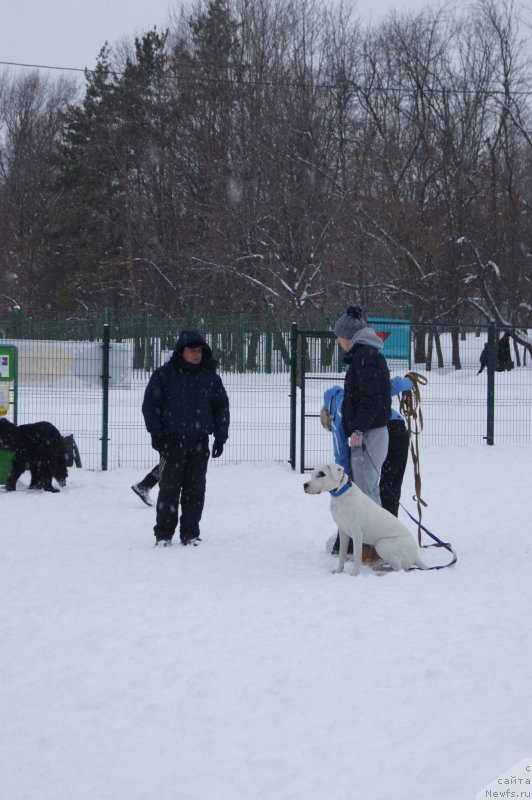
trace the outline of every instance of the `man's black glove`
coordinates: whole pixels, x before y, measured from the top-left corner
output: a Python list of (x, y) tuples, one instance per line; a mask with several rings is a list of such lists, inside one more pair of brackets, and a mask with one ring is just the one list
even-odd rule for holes
[(151, 440), (152, 444), (152, 448), (156, 450), (160, 455), (164, 448), (165, 440), (164, 442), (164, 437), (160, 436), (153, 436), (152, 434)]
[(220, 442), (220, 441), (215, 439), (213, 443), (212, 450), (212, 456), (213, 458), (217, 458), (222, 455), (224, 447), (224, 443)]

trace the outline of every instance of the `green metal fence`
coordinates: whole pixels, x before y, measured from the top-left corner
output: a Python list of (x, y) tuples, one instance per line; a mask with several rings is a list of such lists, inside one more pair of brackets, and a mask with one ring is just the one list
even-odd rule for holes
[(142, 469), (153, 464), (154, 455), (141, 413), (143, 394), (152, 371), (163, 363), (168, 353), (173, 350), (179, 331), (186, 326), (199, 328), (206, 337), (219, 363), (219, 371), (230, 398), (231, 410), (230, 441), (218, 462), (288, 461), (290, 453), (290, 329), (281, 330), (273, 317), (262, 320), (238, 318), (206, 320), (188, 319), (158, 321), (144, 319), (101, 322), (69, 320), (54, 321), (16, 320), (13, 336), (13, 320), (0, 324), (4, 339), (17, 345), (19, 357), (19, 424), (46, 419), (56, 425), (64, 435), (74, 434), (84, 468), (105, 469), (126, 466)]
[[(145, 469), (155, 461), (141, 413), (142, 398), (149, 376), (173, 348), (180, 329), (191, 325), (203, 331), (220, 363), (220, 372), (231, 401), (230, 439), (220, 462), (289, 461), (294, 468), (307, 469), (331, 456), (331, 440), (318, 421), (324, 389), (343, 380), (342, 356), (329, 327), (302, 328), (269, 317), (265, 319), (230, 318), (181, 320), (60, 321), (23, 320), (0, 322), (0, 338), (17, 346), (19, 370), (18, 395), (18, 423), (51, 420), (65, 435), (74, 434), (84, 468), (103, 469), (125, 466)], [(403, 374), (411, 368), (426, 375), (429, 381), (422, 394), (424, 424), (421, 445), (528, 444), (532, 441), (532, 368), (528, 353), (521, 345), (513, 350), (515, 369), (499, 373), (496, 369), (495, 348), (502, 329), (495, 326), (427, 326), (403, 322), (409, 329), (407, 355), (387, 354), (391, 374)], [(479, 376), (479, 355), (489, 338), (492, 356), (489, 366)]]
[[(497, 343), (505, 329), (501, 326), (440, 326), (404, 323), (410, 327), (410, 347), (407, 357), (398, 358), (395, 353), (386, 354), (391, 375), (402, 375), (411, 370), (424, 374), (429, 381), (422, 389), (421, 407), (424, 427), (420, 439), (421, 447), (434, 445), (461, 446), (486, 443), (512, 445), (532, 443), (532, 363), (527, 349), (511, 340), (514, 369), (502, 371), (497, 370)], [(293, 373), (293, 385), (298, 387), (298, 397), (292, 407), (296, 431), (292, 441), (292, 461), (303, 472), (330, 458), (332, 447), (329, 435), (322, 428), (319, 417), (324, 391), (334, 384), (343, 385), (344, 376), (343, 357), (330, 331), (300, 330), (293, 331), (293, 350), (299, 354), (299, 369)], [(479, 358), (485, 342), (489, 342), (488, 366), (479, 374)], [(296, 440), (300, 447), (295, 449)]]

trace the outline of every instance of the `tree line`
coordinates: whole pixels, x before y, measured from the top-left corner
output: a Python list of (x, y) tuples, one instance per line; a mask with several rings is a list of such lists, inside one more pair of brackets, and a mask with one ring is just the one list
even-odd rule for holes
[(282, 312), (297, 321), (310, 312), (341, 309), (356, 298), (370, 308), (408, 307), (413, 320), (431, 323), (529, 323), (532, 319), (532, 185), (531, 80), (520, 13), (510, 1), (484, 0), (462, 7), (457, 14), (443, 9), (389, 15), (379, 24), (366, 26), (343, 5), (324, 6), (319, 0), (199, 0), (194, 6), (175, 11), (168, 30), (153, 29), (115, 49), (103, 46), (94, 71), (86, 71), (83, 88), (67, 77), (52, 79), (39, 72), (0, 72), (0, 310), (16, 304), (35, 315), (62, 312), (83, 317), (107, 307), (116, 312), (154, 315)]

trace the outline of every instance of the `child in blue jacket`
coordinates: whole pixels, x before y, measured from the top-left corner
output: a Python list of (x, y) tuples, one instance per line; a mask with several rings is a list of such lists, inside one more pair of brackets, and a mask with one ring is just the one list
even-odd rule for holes
[[(408, 458), (409, 438), (405, 422), (401, 415), (392, 407), (390, 420), (388, 424), (389, 442), (387, 455), (382, 467), (379, 487), (382, 507), (397, 517), (399, 508), (402, 484)], [(322, 413), (326, 420), (325, 426), (331, 432), (333, 439), (333, 450), (335, 462), (341, 466), (350, 476), (350, 452), (349, 443), (342, 424), (342, 406), (345, 390), (340, 386), (333, 386), (325, 391), (323, 400), (324, 404)], [(396, 376), (390, 380), (392, 397), (413, 389), (413, 384), (409, 378)], [(339, 537), (338, 536), (331, 553), (338, 553)]]

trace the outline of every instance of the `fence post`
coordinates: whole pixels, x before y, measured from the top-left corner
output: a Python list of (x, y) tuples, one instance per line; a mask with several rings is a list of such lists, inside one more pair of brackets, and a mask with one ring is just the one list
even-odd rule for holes
[(488, 343), (487, 384), (487, 429), (486, 440), (488, 445), (494, 445), (494, 440), (495, 402), (495, 381), (496, 349), (497, 345), (496, 338), (496, 328), (494, 323), (488, 324)]
[(304, 333), (301, 337), (300, 359), (301, 357), (300, 372), (300, 457), (300, 472), (304, 474), (305, 466), (305, 415), (306, 395), (305, 391), (306, 387), (306, 368), (307, 346), (307, 337)]
[(12, 311), (12, 328), (13, 332), (12, 334), (13, 338), (19, 338), (20, 331), (21, 311), (21, 307), (17, 305), (14, 305)]
[(240, 314), (239, 321), (238, 332), (236, 346), (236, 360), (237, 358), (236, 371), (239, 373), (245, 373), (245, 355), (244, 332), (244, 326), (242, 317)]
[(109, 376), (110, 332), (109, 322), (103, 325), (102, 352), (102, 372), (101, 376), (102, 388), (102, 431), (101, 466), (102, 470), (106, 471), (108, 467), (108, 433), (109, 411)]
[(290, 336), (290, 382), (291, 386), (290, 399), (290, 463), (293, 470), (296, 470), (296, 444), (297, 436), (296, 432), (297, 418), (297, 350), (298, 332), (297, 323), (292, 322)]
[(273, 333), (272, 334), (273, 326), (273, 318), (270, 310), (266, 322), (265, 346), (264, 361), (266, 374), (272, 374), (272, 367)]

